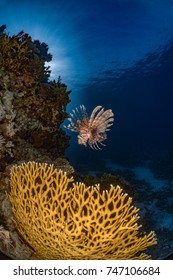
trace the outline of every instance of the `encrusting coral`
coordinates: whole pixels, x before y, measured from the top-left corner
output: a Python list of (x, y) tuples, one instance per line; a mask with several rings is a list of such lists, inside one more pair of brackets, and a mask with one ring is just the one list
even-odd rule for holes
[(8, 250), (9, 246), (13, 245), (12, 244), (12, 242), (10, 238), (9, 231), (5, 230), (3, 226), (0, 225), (0, 242), (2, 242), (3, 246), (7, 248)]
[(147, 259), (151, 257), (143, 252), (150, 246), (156, 244), (155, 233), (151, 232), (147, 235), (142, 234), (141, 227), (137, 222), (139, 218), (138, 213), (139, 209), (132, 205), (132, 201), (127, 194), (123, 194), (122, 190), (119, 186), (115, 187), (112, 184), (107, 191), (101, 191), (99, 185), (92, 187), (87, 187), (82, 183), (72, 183), (74, 178), (68, 178), (67, 175), (60, 170), (55, 169), (53, 165), (49, 165), (45, 163), (28, 162), (21, 165), (12, 167), (10, 180), (11, 190), (8, 197), (12, 205), (12, 209), (16, 226), (20, 234), (25, 240), (34, 250), (33, 259)]
[[(41, 43), (37, 40), (33, 41), (31, 37), (22, 31), (16, 35), (10, 37), (5, 31), (6, 25), (0, 26), (0, 136), (4, 141), (0, 148), (1, 152), (0, 162), (1, 164), (1, 171), (4, 171), (8, 165), (20, 161), (27, 161), (35, 159), (35, 148), (40, 154), (39, 158), (46, 155), (53, 162), (56, 158), (64, 156), (65, 149), (69, 146), (69, 138), (60, 127), (62, 123), (68, 116), (66, 109), (67, 104), (70, 102), (69, 95), (71, 91), (68, 91), (66, 85), (62, 83), (60, 77), (55, 81), (49, 81), (50, 71), (44, 62), (49, 62), (52, 57), (48, 52), (48, 47), (45, 43)], [(24, 147), (30, 145), (29, 154), (23, 153)]]

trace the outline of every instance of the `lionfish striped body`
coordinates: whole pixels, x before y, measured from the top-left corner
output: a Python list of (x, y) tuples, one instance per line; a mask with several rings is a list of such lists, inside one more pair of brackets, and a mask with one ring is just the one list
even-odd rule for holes
[(106, 140), (107, 136), (106, 132), (110, 130), (109, 127), (113, 125), (114, 118), (113, 117), (114, 115), (111, 109), (105, 111), (103, 107), (101, 106), (97, 106), (92, 112), (90, 118), (88, 117), (85, 106), (84, 105), (80, 105), (80, 110), (77, 108), (70, 113), (71, 118), (68, 118), (68, 119), (70, 123), (66, 126), (63, 126), (66, 128), (72, 131), (79, 133), (78, 138), (78, 142), (79, 144), (87, 146), (87, 144), (93, 149), (101, 149), (98, 144), (105, 146), (102, 142)]

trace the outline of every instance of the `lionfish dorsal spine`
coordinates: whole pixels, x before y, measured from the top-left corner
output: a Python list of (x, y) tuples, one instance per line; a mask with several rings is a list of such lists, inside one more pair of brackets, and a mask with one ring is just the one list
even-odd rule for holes
[[(92, 112), (90, 118), (90, 125), (94, 124), (93, 123), (93, 121), (95, 121), (97, 117), (101, 115), (104, 110), (105, 109), (101, 106), (99, 105), (96, 107), (95, 108)], [(100, 111), (98, 114), (97, 112), (100, 110)]]

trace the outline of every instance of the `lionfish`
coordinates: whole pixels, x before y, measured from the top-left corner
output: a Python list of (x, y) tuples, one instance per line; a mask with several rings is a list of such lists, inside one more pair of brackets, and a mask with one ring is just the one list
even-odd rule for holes
[(70, 113), (70, 118), (68, 118), (69, 123), (65, 128), (78, 133), (78, 144), (84, 145), (85, 146), (89, 145), (92, 149), (100, 149), (99, 144), (103, 146), (106, 146), (102, 142), (106, 140), (107, 136), (106, 132), (110, 130), (109, 127), (113, 125), (114, 118), (113, 117), (114, 115), (111, 109), (105, 111), (103, 107), (99, 106), (95, 107), (93, 111), (92, 112), (90, 117), (88, 117), (85, 106), (84, 105), (80, 105), (80, 109), (76, 108), (76, 109), (71, 111), (74, 113)]

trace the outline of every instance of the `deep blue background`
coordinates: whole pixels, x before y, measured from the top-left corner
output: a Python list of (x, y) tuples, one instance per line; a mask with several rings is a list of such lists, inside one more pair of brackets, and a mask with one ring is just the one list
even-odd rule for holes
[[(127, 167), (144, 164), (148, 161), (157, 161), (159, 157), (165, 157), (172, 154), (173, 148), (173, 64), (173, 43), (171, 40), (163, 47), (161, 47), (152, 52), (147, 54), (133, 65), (125, 69), (121, 69), (115, 68), (110, 71), (103, 71), (102, 75), (96, 79), (93, 79), (93, 83), (85, 89), (87, 97), (85, 104), (91, 111), (96, 105), (101, 104), (106, 108), (111, 108), (115, 114), (115, 123), (108, 135), (107, 146), (101, 151), (94, 151), (83, 147), (79, 147), (73, 142), (68, 155), (74, 160), (77, 168), (78, 164), (78, 158), (82, 158), (79, 163), (83, 165), (88, 165), (88, 170), (104, 170), (103, 160), (110, 161)], [(72, 135), (73, 139), (77, 137)]]

